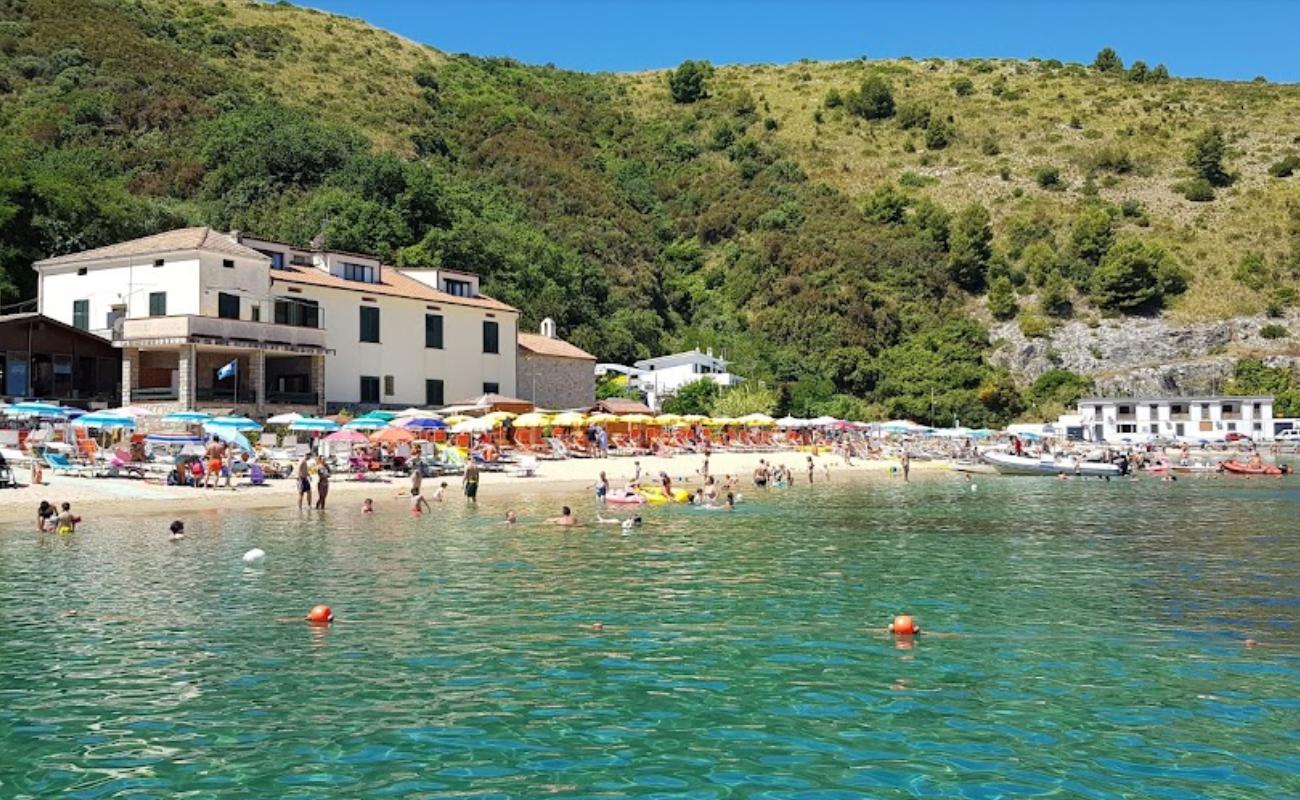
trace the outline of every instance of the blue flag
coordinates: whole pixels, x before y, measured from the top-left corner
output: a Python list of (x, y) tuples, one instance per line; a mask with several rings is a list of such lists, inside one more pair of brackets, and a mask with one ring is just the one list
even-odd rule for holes
[(232, 360), (217, 371), (217, 380), (224, 380), (237, 374), (237, 360)]

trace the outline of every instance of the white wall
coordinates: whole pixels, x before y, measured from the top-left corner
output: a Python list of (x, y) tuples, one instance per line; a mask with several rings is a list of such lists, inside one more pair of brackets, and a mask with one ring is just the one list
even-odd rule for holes
[[(73, 325), (73, 303), (77, 300), (89, 300), (89, 328), (106, 335), (108, 315), (112, 305), (126, 304), (128, 318), (149, 317), (149, 294), (164, 291), (167, 295), (167, 316), (200, 313), (200, 266), (198, 253), (191, 252), (164, 257), (164, 266), (154, 267), (155, 255), (133, 259), (117, 259), (84, 264), (42, 268), (39, 272), (39, 312), (66, 324)], [(85, 267), (88, 274), (78, 275), (78, 269)], [(213, 301), (214, 316), (216, 299), (214, 294)]]
[[(214, 317), (218, 316), (219, 293), (224, 292), (238, 296), (240, 300), (240, 320), (252, 320), (254, 306), (260, 308), (260, 321), (273, 322), (273, 308), (268, 298), (270, 288), (269, 263), (257, 260), (224, 257), (219, 254), (203, 253), (200, 258), (200, 283), (202, 290), (199, 306), (201, 315)], [(225, 260), (230, 260), (234, 267), (222, 266)], [(169, 297), (169, 316), (171, 311)]]
[[(485, 381), (498, 383), (502, 395), (516, 395), (516, 351), (517, 317), (515, 313), (353, 291), (307, 285), (275, 284), (275, 295), (318, 301), (321, 307), (322, 323), (326, 330), (326, 347), (331, 351), (326, 358), (326, 400), (330, 403), (359, 404), (361, 375), (380, 378), (380, 403), (421, 406), (426, 402), (425, 379), (441, 379), (444, 383), (444, 399), (447, 404), (481, 395)], [(380, 307), (380, 343), (360, 342), (360, 307), (364, 305)], [(443, 349), (425, 348), (425, 313), (443, 314)], [(482, 353), (482, 323), (490, 313), (499, 325), (499, 355)], [(394, 377), (394, 394), (384, 395), (384, 377), (390, 375)], [(289, 285), (302, 289), (301, 293), (287, 294)], [(363, 303), (362, 296), (375, 298), (375, 303)]]

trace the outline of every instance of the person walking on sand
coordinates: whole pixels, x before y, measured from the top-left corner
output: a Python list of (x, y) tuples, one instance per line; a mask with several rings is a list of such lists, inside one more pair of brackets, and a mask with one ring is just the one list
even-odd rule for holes
[(304, 454), (300, 460), (296, 469), (296, 475), (298, 495), (298, 507), (301, 512), (303, 508), (304, 497), (309, 509), (312, 505), (312, 489), (309, 465), (310, 454)]
[(478, 487), (480, 480), (480, 471), (478, 465), (471, 461), (466, 465), (462, 481), (464, 494), (468, 503), (476, 504)]

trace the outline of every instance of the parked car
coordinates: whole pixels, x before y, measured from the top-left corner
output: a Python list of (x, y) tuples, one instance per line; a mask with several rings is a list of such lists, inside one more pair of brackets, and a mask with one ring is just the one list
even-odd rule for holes
[(1250, 436), (1239, 432), (1228, 432), (1224, 438), (1226, 442), (1248, 442), (1252, 441)]
[(1300, 442), (1300, 428), (1289, 428), (1277, 432), (1274, 436), (1274, 441), (1285, 442)]

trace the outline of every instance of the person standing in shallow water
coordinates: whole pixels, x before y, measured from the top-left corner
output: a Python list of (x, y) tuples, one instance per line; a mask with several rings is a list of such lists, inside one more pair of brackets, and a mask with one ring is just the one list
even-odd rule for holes
[(903, 477), (905, 482), (910, 482), (909, 474), (910, 472), (910, 458), (905, 450), (903, 451), (900, 457), (900, 461)]
[(463, 484), (463, 491), (466, 498), (467, 502), (476, 504), (477, 493), (480, 479), (480, 470), (476, 463), (471, 461), (466, 465), (462, 480)]
[(323, 461), (318, 465), (316, 490), (317, 494), (317, 498), (315, 506), (318, 510), (324, 510), (326, 505), (326, 501), (329, 490), (329, 485), (330, 471), (326, 462)]
[(300, 460), (296, 472), (296, 479), (298, 483), (298, 507), (301, 512), (303, 507), (304, 497), (309, 509), (312, 505), (312, 489), (310, 476), (310, 472), (308, 464), (310, 455), (306, 453)]

